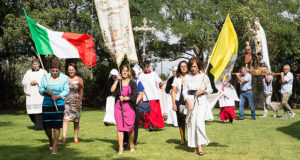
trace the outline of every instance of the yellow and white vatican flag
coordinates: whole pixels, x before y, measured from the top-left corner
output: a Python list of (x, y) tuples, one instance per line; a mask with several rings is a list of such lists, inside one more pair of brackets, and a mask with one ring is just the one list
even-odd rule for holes
[(119, 67), (125, 55), (127, 55), (127, 59), (132, 62), (138, 63), (138, 59), (135, 46), (133, 34), (130, 14), (129, 5), (129, 0), (94, 0), (101, 30), (105, 45), (113, 59)]
[(238, 43), (238, 39), (233, 25), (230, 19), (229, 15), (228, 14), (224, 24), (217, 41), (215, 45), (211, 56), (210, 63), (212, 66), (212, 70), (211, 68), (210, 72), (214, 77), (214, 81), (222, 81), (226, 79), (230, 79), (230, 75), (235, 63), (236, 59), (237, 59)]

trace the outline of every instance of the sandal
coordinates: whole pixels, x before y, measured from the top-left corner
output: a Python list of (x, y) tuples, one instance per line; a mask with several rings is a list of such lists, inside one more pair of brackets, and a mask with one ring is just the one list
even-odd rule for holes
[(203, 156), (204, 154), (204, 152), (198, 152), (197, 153), (199, 156)]
[(182, 141), (181, 141), (180, 145), (184, 146), (186, 142), (186, 140)]
[(123, 154), (124, 148), (119, 148), (119, 150), (118, 155), (122, 155)]
[(66, 143), (65, 139), (64, 141), (63, 139), (60, 144), (64, 146)]
[(135, 151), (135, 145), (130, 145), (130, 151), (133, 152)]

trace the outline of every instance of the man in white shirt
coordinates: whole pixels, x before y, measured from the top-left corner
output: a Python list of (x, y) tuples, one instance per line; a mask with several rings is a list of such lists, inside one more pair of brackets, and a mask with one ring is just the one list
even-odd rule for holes
[(283, 119), (288, 119), (288, 112), (290, 112), (290, 117), (291, 119), (295, 117), (295, 113), (292, 110), (288, 103), (289, 97), (291, 96), (293, 87), (293, 75), (290, 71), (290, 66), (288, 65), (284, 65), (283, 70), (285, 72), (281, 72), (281, 90), (280, 90), (282, 97), (282, 102), (281, 102), (283, 106), (284, 112), (284, 116), (280, 118)]
[(240, 117), (236, 120), (244, 120), (244, 106), (245, 100), (247, 100), (249, 105), (250, 105), (251, 111), (251, 120), (255, 120), (256, 118), (255, 108), (254, 106), (253, 99), (252, 84), (252, 76), (247, 72), (247, 68), (243, 67), (242, 66), (241, 73), (237, 73), (238, 82), (240, 83), (240, 95), (239, 112)]
[(150, 69), (150, 63), (149, 61), (145, 61), (142, 65), (143, 71), (144, 72), (139, 75), (139, 82), (140, 80), (144, 87), (143, 101), (149, 101), (150, 103), (151, 112), (145, 115), (141, 113), (145, 120), (144, 124), (147, 129), (149, 128), (149, 131), (152, 131), (154, 127), (155, 128), (163, 128), (165, 127), (163, 118), (162, 116), (160, 103), (159, 101), (160, 97), (159, 90), (162, 85), (162, 81), (154, 71), (153, 73)]

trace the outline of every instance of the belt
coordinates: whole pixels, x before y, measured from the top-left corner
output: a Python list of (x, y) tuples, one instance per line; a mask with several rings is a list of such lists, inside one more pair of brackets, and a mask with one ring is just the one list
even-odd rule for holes
[(196, 90), (188, 90), (188, 95), (196, 95), (194, 94), (198, 91)]
[(241, 91), (241, 93), (245, 93), (252, 90), (253, 89), (249, 89), (245, 91)]

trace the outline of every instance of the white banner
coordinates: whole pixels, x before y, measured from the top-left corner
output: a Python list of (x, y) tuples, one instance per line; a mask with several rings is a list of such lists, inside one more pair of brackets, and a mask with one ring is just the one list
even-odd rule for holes
[(133, 62), (138, 63), (138, 59), (137, 57), (133, 34), (131, 21), (129, 8), (129, 4), (128, 0), (94, 0), (96, 6), (97, 14), (102, 33), (103, 38), (106, 46), (109, 52), (119, 67), (126, 54), (128, 60)]

